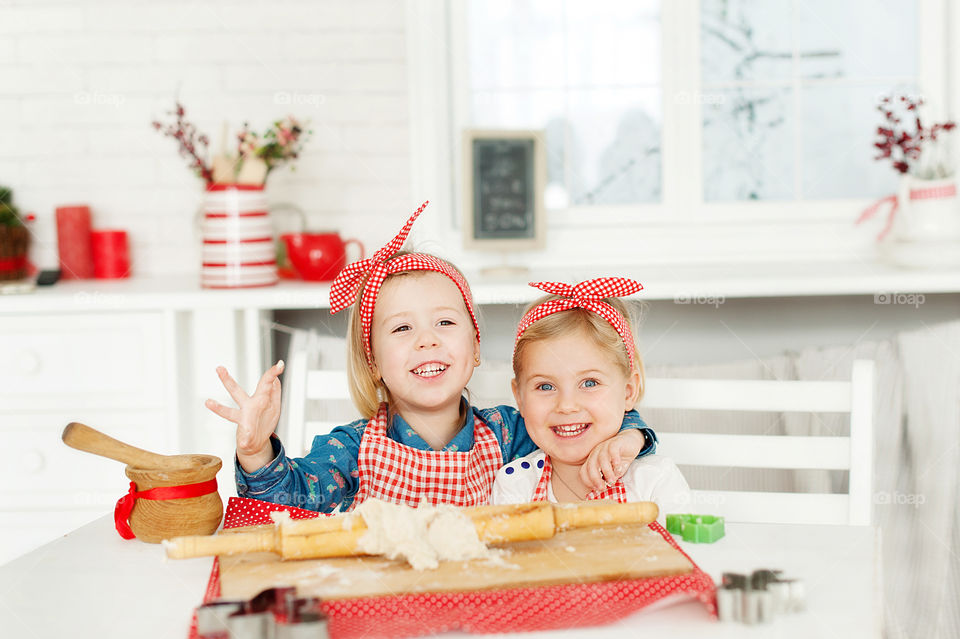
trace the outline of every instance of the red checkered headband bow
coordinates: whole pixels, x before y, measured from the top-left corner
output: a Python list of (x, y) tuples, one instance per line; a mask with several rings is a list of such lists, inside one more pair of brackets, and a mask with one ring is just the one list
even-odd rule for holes
[(533, 323), (551, 314), (576, 308), (580, 308), (596, 313), (605, 319), (615, 329), (622, 339), (629, 359), (631, 370), (637, 370), (634, 358), (633, 337), (627, 319), (612, 306), (602, 300), (606, 298), (627, 296), (643, 289), (642, 284), (632, 279), (613, 277), (603, 277), (585, 281), (573, 286), (558, 282), (533, 282), (529, 285), (551, 294), (561, 296), (561, 299), (549, 300), (533, 308), (524, 315), (519, 324), (515, 341), (515, 347), (521, 336)]
[(351, 263), (338, 274), (330, 288), (330, 311), (332, 315), (357, 302), (361, 285), (366, 281), (358, 305), (363, 333), (363, 339), (367, 362), (372, 363), (371, 341), (370, 336), (375, 303), (382, 283), (389, 275), (401, 272), (421, 270), (438, 272), (450, 278), (460, 291), (475, 328), (478, 341), (480, 336), (469, 286), (461, 274), (447, 262), (431, 255), (412, 253), (394, 257), (404, 243), (416, 219), (430, 202), (426, 201), (412, 214), (398, 234), (370, 258)]

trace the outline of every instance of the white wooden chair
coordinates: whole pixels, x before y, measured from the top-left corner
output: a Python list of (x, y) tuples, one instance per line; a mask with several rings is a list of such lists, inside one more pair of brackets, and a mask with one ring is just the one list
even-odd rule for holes
[(849, 436), (808, 436), (717, 434), (667, 432), (660, 423), (654, 425), (660, 440), (658, 451), (681, 465), (776, 469), (816, 469), (849, 471), (849, 489), (847, 494), (693, 490), (692, 513), (721, 514), (731, 521), (868, 525), (871, 521), (873, 437), (872, 428), (874, 362), (866, 360), (854, 361), (850, 381), (795, 381), (675, 379), (650, 379), (640, 407), (696, 410), (825, 413), (848, 413), (850, 417)]
[[(664, 430), (661, 424), (652, 424), (660, 439), (658, 453), (670, 457), (679, 465), (782, 469), (820, 469), (849, 471), (849, 491), (845, 494), (694, 490), (690, 513), (723, 515), (730, 521), (869, 525), (871, 517), (873, 361), (857, 360), (849, 381), (725, 380), (648, 378), (646, 392), (640, 408), (691, 410), (825, 413), (847, 413), (851, 416), (849, 437), (681, 433)], [(350, 401), (344, 370), (308, 370), (306, 353), (290, 354), (286, 381), (289, 385), (286, 428), (281, 436), (291, 457), (308, 450), (313, 437), (357, 418), (349, 408), (342, 415), (309, 422), (305, 417), (306, 401)], [(509, 403), (511, 370), (503, 364), (478, 369), (470, 385), (477, 405)]]
[[(342, 367), (325, 369), (309, 369), (310, 354), (309, 349), (305, 344), (299, 348), (291, 348), (283, 380), (284, 396), (280, 435), (288, 456), (295, 457), (301, 456), (308, 452), (314, 436), (329, 433), (334, 427), (354, 421), (358, 416), (352, 405), (345, 371)], [(322, 419), (315, 419), (315, 411), (308, 411), (308, 402), (323, 402)], [(345, 350), (344, 343), (340, 349)]]

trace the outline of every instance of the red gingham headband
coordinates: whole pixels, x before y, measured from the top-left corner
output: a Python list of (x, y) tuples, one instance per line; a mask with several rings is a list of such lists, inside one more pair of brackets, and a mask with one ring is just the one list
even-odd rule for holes
[(522, 334), (535, 322), (551, 314), (575, 308), (582, 308), (600, 315), (615, 329), (622, 339), (629, 359), (631, 370), (636, 370), (632, 345), (633, 339), (628, 320), (609, 304), (601, 300), (607, 298), (627, 296), (643, 289), (642, 284), (632, 279), (613, 277), (603, 277), (585, 281), (573, 286), (558, 282), (533, 282), (529, 285), (562, 298), (547, 301), (533, 308), (524, 315), (518, 326), (514, 349)]
[(469, 286), (461, 274), (445, 261), (430, 255), (411, 253), (391, 259), (401, 248), (411, 230), (413, 223), (430, 202), (426, 201), (414, 212), (397, 235), (370, 258), (351, 263), (338, 274), (330, 288), (330, 313), (335, 314), (357, 301), (360, 287), (366, 277), (366, 285), (359, 303), (359, 309), (367, 362), (372, 363), (370, 336), (374, 307), (380, 287), (387, 276), (400, 272), (420, 270), (433, 271), (446, 275), (457, 285), (474, 325), (478, 341), (480, 337)]

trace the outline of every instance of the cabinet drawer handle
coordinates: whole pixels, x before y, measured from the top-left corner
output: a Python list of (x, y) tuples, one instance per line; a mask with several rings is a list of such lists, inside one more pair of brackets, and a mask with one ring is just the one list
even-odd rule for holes
[(23, 467), (26, 472), (32, 474), (37, 474), (44, 470), (45, 466), (45, 456), (38, 450), (30, 450), (25, 453), (23, 457)]
[(40, 356), (33, 350), (23, 350), (18, 353), (16, 360), (16, 366), (20, 373), (26, 375), (36, 375), (42, 370), (42, 361)]

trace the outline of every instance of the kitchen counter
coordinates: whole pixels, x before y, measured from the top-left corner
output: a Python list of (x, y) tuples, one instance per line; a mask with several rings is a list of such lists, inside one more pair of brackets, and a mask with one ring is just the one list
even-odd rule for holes
[[(873, 262), (858, 261), (849, 263), (824, 262), (817, 264), (765, 263), (666, 265), (620, 268), (612, 266), (600, 270), (580, 269), (574, 274), (533, 269), (509, 274), (467, 273), (477, 304), (521, 304), (529, 302), (540, 294), (526, 282), (548, 280), (574, 281), (612, 274), (633, 277), (644, 283), (645, 289), (635, 297), (647, 300), (674, 300), (680, 303), (691, 303), (700, 298), (742, 298), (869, 295), (888, 293), (960, 293), (960, 266), (910, 270)], [(40, 287), (29, 293), (0, 296), (0, 313), (136, 310), (153, 309), (188, 311), (229, 308), (262, 310), (328, 308), (329, 283), (282, 281), (276, 286), (258, 288), (218, 290), (200, 288), (198, 276), (189, 274), (119, 280), (84, 280), (62, 281), (51, 287)]]
[[(41, 637), (172, 639), (186, 638), (193, 607), (200, 605), (212, 564), (211, 558), (175, 561), (165, 559), (161, 546), (122, 540), (114, 530), (112, 516), (105, 516), (0, 568), (0, 628), (13, 637)], [(751, 627), (714, 621), (700, 602), (686, 601), (658, 605), (606, 626), (537, 633), (499, 634), (491, 637), (524, 639), (597, 638), (621, 639), (651, 632), (673, 639), (716, 637), (880, 637), (878, 531), (868, 527), (755, 524), (728, 524), (726, 537), (714, 544), (681, 543), (681, 547), (716, 580), (724, 571), (749, 572), (758, 568), (783, 569), (786, 577), (803, 579), (807, 590), (807, 610), (781, 615), (769, 624)], [(452, 639), (478, 636), (448, 632), (440, 636)]]

